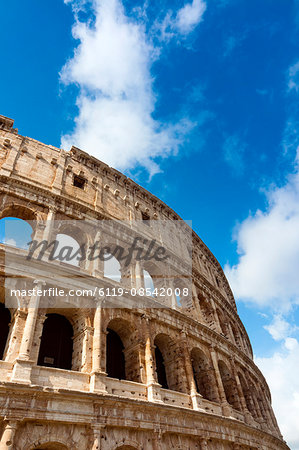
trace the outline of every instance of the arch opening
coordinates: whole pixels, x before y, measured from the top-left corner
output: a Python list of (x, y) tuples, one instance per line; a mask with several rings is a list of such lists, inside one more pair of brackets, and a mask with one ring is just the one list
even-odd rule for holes
[(150, 292), (150, 296), (155, 297), (157, 296), (154, 293), (155, 288), (153, 279), (149, 272), (148, 271), (144, 269), (143, 271), (144, 285), (145, 289), (149, 292)]
[(165, 365), (163, 356), (158, 346), (156, 346), (155, 349), (156, 370), (157, 374), (157, 380), (160, 385), (165, 389), (169, 389), (167, 381)]
[(232, 406), (237, 410), (241, 410), (238, 396), (236, 382), (225, 363), (223, 361), (219, 361), (218, 363), (219, 371), (221, 376), (222, 382), (226, 397), (228, 403)]
[(115, 282), (120, 283), (122, 277), (121, 272), (121, 266), (119, 262), (116, 257), (109, 253), (105, 253), (104, 268), (104, 277), (108, 278), (114, 281)]
[(120, 379), (126, 379), (125, 363), (124, 350), (124, 346), (122, 340), (116, 332), (109, 328), (107, 328), (107, 332), (108, 332), (107, 336), (106, 353), (106, 370), (108, 377)]
[[(156, 335), (154, 341), (155, 349), (155, 353), (158, 358), (158, 362), (156, 359), (156, 368), (157, 378), (160, 377), (161, 384), (165, 386), (165, 388), (176, 391), (186, 393), (187, 389), (185, 377), (183, 376), (184, 372), (183, 359), (177, 357), (177, 353), (179, 349), (175, 342), (167, 335), (163, 333)], [(163, 373), (165, 368), (165, 374)]]
[(209, 371), (209, 367), (207, 358), (205, 354), (199, 348), (194, 348), (191, 352), (191, 356), (193, 372), (197, 390), (204, 398), (208, 400), (217, 402), (218, 399), (215, 387), (216, 385), (215, 379), (212, 378), (211, 371)]
[(42, 366), (58, 368), (68, 370), (72, 369), (73, 338), (73, 328), (67, 318), (54, 312), (53, 314), (47, 314), (47, 318), (44, 323), (38, 359), (38, 365)]
[(137, 336), (137, 331), (131, 323), (121, 318), (114, 318), (109, 323), (107, 327), (108, 335), (107, 333), (106, 348), (106, 369), (109, 377), (117, 378), (137, 382), (141, 382), (140, 363), (140, 355)]
[(28, 244), (32, 239), (33, 230), (31, 226), (28, 222), (23, 219), (11, 216), (0, 219), (0, 243), (14, 247), (27, 250), (29, 248)]
[(77, 240), (71, 236), (67, 234), (62, 233), (58, 233), (55, 238), (58, 243), (56, 250), (54, 253), (53, 258), (58, 260), (58, 261), (66, 263), (78, 267), (80, 264), (81, 256), (80, 246)]
[(68, 450), (68, 447), (65, 445), (58, 442), (49, 442), (44, 444), (32, 447), (32, 450)]
[(7, 343), (11, 319), (11, 315), (9, 309), (5, 307), (4, 303), (0, 303), (0, 360), (2, 360), (3, 359)]

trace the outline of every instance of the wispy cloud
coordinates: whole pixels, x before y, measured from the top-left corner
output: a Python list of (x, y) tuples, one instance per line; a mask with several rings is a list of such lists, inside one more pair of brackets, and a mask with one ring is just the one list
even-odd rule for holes
[(205, 2), (202, 0), (194, 0), (190, 3), (187, 3), (180, 9), (176, 11), (169, 9), (164, 15), (163, 20), (156, 20), (152, 29), (153, 33), (163, 41), (169, 41), (174, 38), (180, 39), (186, 37), (193, 31), (202, 20), (207, 7)]
[(289, 90), (294, 90), (297, 92), (299, 92), (299, 61), (298, 61), (289, 68), (288, 75), (288, 86)]
[(182, 8), (178, 11), (175, 22), (174, 26), (178, 29), (181, 34), (189, 34), (198, 24), (202, 19), (204, 13), (206, 9), (206, 3), (201, 0), (193, 0), (192, 3), (188, 3)]
[(269, 325), (265, 325), (264, 327), (270, 334), (275, 341), (280, 341), (289, 337), (294, 333), (298, 331), (298, 327), (292, 325), (280, 314), (275, 314), (273, 318), (271, 323)]
[[(146, 32), (143, 18), (128, 16), (120, 0), (94, 0), (92, 6), (94, 21), (80, 22), (77, 13), (85, 2), (74, 0), (65, 0), (75, 8), (75, 23), (72, 36), (80, 42), (73, 56), (65, 65), (61, 73), (61, 80), (65, 85), (74, 84), (80, 88), (76, 102), (78, 109), (74, 130), (62, 137), (62, 146), (67, 149), (72, 145), (76, 145), (109, 164), (121, 170), (131, 169), (137, 166), (144, 166), (152, 175), (160, 170), (156, 160), (159, 156), (164, 158), (177, 153), (184, 140), (185, 135), (196, 125), (187, 117), (182, 117), (176, 121), (164, 123), (153, 117), (157, 96), (153, 88), (152, 64), (159, 56), (162, 49), (154, 45), (153, 41)], [(187, 4), (176, 14), (176, 32), (184, 34), (191, 32), (199, 22), (206, 6), (202, 1), (194, 0), (191, 4)]]
[(239, 176), (243, 174), (245, 166), (244, 163), (244, 155), (246, 147), (246, 143), (242, 142), (239, 136), (235, 134), (236, 135), (228, 136), (225, 140), (223, 146), (223, 152), (224, 158), (227, 163), (232, 169), (235, 174)]
[[(297, 310), (299, 302), (299, 151), (297, 134), (299, 117), (298, 101), (299, 71), (299, 62), (289, 68), (287, 79), (287, 99), (289, 107), (289, 116), (286, 123), (282, 146), (284, 153), (292, 154), (296, 150), (296, 155), (293, 165), (293, 169), (282, 186), (270, 185), (267, 191), (263, 191), (266, 197), (266, 206), (263, 211), (259, 209), (239, 225), (235, 233), (235, 237), (238, 246), (239, 260), (237, 264), (233, 266), (226, 265), (225, 272), (238, 299), (249, 303), (260, 309), (266, 309), (269, 314), (265, 317), (272, 321), (264, 327), (270, 334), (274, 341), (282, 343), (279, 350), (269, 357), (257, 358), (257, 363), (267, 378), (272, 393), (274, 409), (282, 432), (293, 450), (299, 450), (298, 430), (299, 426), (299, 382), (296, 374), (299, 363), (299, 344), (297, 339), (298, 329), (289, 318)], [(256, 91), (263, 96), (265, 91)]]
[(238, 249), (240, 256), (238, 264), (232, 267), (226, 265), (225, 270), (236, 296), (240, 299), (248, 301), (260, 306), (272, 306), (281, 311), (286, 311), (294, 304), (299, 304), (299, 170), (299, 153), (296, 159), (295, 172), (289, 176), (287, 183), (281, 187), (272, 187), (266, 194), (268, 205), (267, 210), (263, 212), (259, 210), (254, 214), (248, 217), (240, 226), (236, 234)]
[(275, 412), (282, 434), (287, 440), (290, 447), (294, 450), (299, 450), (299, 439), (298, 435), (299, 423), (299, 379), (298, 375), (299, 359), (299, 342), (294, 338), (289, 337), (285, 339), (280, 349), (271, 356), (267, 358), (257, 358), (255, 361), (262, 371), (266, 378), (270, 388), (273, 400), (273, 405)]

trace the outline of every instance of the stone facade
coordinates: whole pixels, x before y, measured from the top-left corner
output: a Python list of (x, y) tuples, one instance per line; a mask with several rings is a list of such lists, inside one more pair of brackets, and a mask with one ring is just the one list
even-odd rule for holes
[[(80, 309), (74, 298), (65, 308), (45, 307), (37, 295), (24, 299), (17, 298), (15, 307), (8, 308), (11, 319), (0, 366), (0, 449), (31, 450), (35, 449), (104, 450), (133, 450), (200, 449), (205, 450), (286, 449), (272, 410), (270, 392), (264, 377), (254, 363), (250, 342), (238, 315), (232, 292), (217, 260), (196, 234), (192, 231), (192, 294), (185, 304), (177, 304), (174, 298), (166, 297), (164, 306), (146, 309), (130, 307), (102, 307), (103, 299), (91, 298), (87, 306)], [(160, 223), (181, 220), (168, 206), (122, 174), (75, 147), (67, 152), (22, 136), (13, 127), (13, 120), (0, 116), (0, 218), (15, 217), (35, 224), (32, 235), (46, 238), (60, 231), (46, 226), (55, 219), (81, 220), (85, 223), (106, 219), (125, 221), (151, 219)], [(74, 285), (82, 286), (81, 273), (91, 286), (100, 281), (102, 286), (122, 285), (136, 287), (144, 282), (141, 271), (146, 270), (154, 277), (154, 267), (133, 261), (128, 271), (121, 267), (121, 281), (117, 283), (104, 277), (102, 266), (84, 262), (77, 267), (57, 262), (50, 264), (40, 260), (33, 277), (30, 268), (20, 264), (23, 250), (0, 244), (1, 303), (9, 287), (16, 287), (20, 276), (26, 277), (26, 287), (57, 286), (69, 279)], [(50, 314), (64, 316), (73, 330), (70, 370), (39, 364), (43, 331)], [(109, 333), (123, 345), (125, 377), (112, 378), (107, 367)], [(163, 358), (166, 386), (162, 386), (157, 374), (158, 358)], [(83, 239), (93, 242), (96, 237), (87, 232)], [(144, 225), (145, 234), (153, 232), (148, 225)], [(12, 262), (8, 268), (4, 261), (8, 256)], [(119, 234), (114, 237), (119, 243), (124, 237)], [(73, 229), (72, 236), (81, 235)]]

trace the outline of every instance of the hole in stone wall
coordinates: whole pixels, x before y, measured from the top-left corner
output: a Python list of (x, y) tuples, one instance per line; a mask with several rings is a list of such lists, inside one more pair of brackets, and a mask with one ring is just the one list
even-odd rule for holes
[(141, 213), (142, 217), (142, 220), (145, 225), (150, 226), (150, 217), (147, 213), (143, 212)]
[(84, 189), (86, 183), (86, 179), (80, 176), (76, 175), (74, 175), (73, 182), (73, 186), (78, 187), (76, 188)]

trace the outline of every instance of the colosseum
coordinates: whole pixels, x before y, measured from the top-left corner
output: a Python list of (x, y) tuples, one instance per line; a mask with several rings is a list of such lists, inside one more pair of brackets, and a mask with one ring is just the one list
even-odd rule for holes
[[(238, 315), (235, 301), (227, 280), (218, 261), (187, 223), (165, 204), (126, 176), (76, 147), (68, 152), (20, 135), (12, 119), (0, 115), (0, 132), (1, 222), (5, 224), (5, 234), (0, 245), (1, 265), (0, 398), (1, 410), (0, 449), (29, 450), (100, 450), (151, 450), (186, 449), (218, 450), (289, 449), (280, 433), (271, 405), (271, 395), (265, 379), (253, 361), (252, 349), (245, 329)], [(48, 257), (51, 252), (47, 247), (42, 255), (29, 257), (27, 248), (6, 238), (17, 223), (30, 228), (32, 242), (50, 242), (63, 236), (66, 242), (76, 242), (79, 249), (99, 241), (107, 248), (129, 249), (136, 237), (150, 243), (157, 255), (163, 250), (168, 258), (153, 258), (130, 258), (78, 258), (77, 263)], [(107, 268), (114, 266), (111, 274)], [(79, 295), (86, 289), (86, 296)]]

